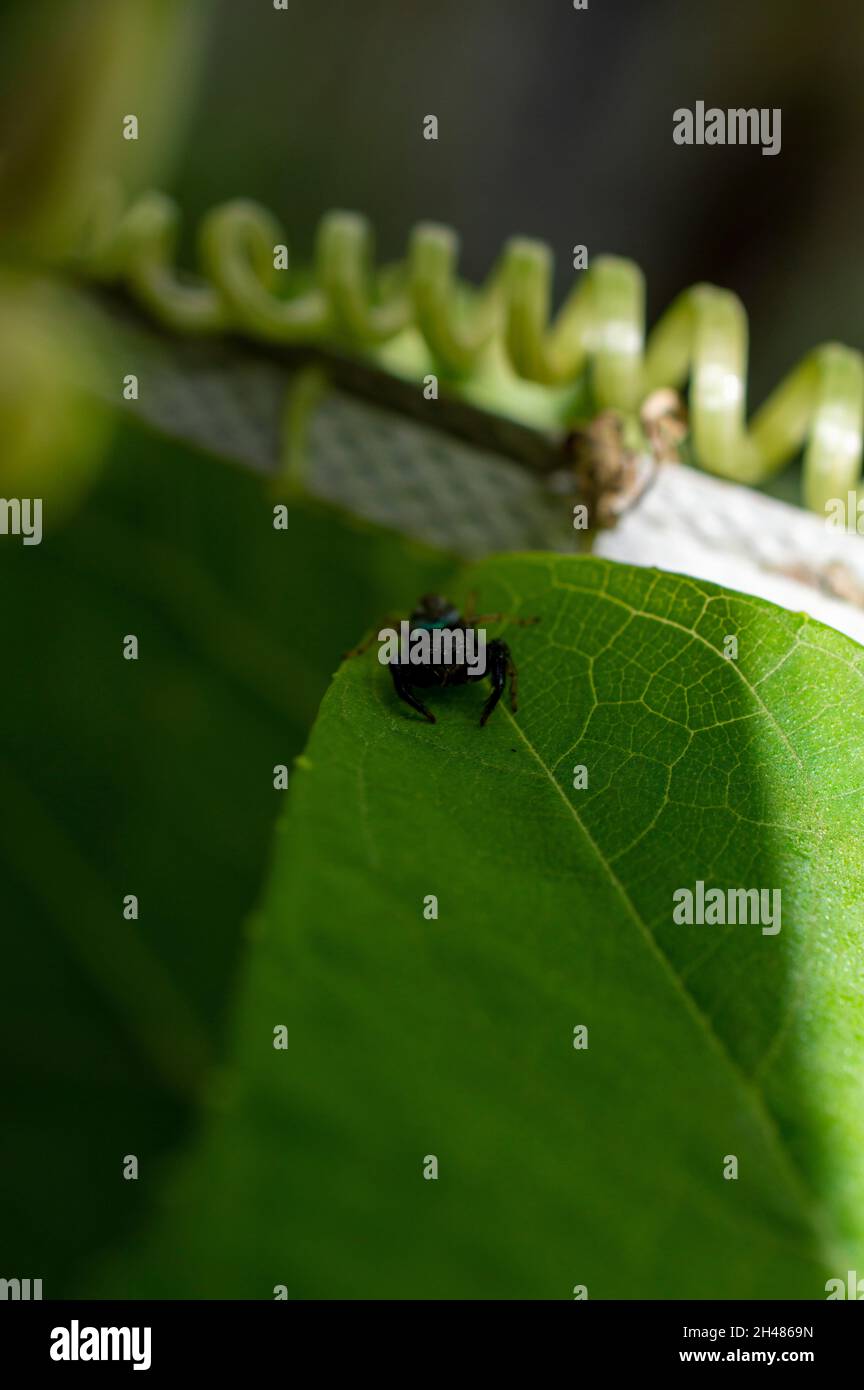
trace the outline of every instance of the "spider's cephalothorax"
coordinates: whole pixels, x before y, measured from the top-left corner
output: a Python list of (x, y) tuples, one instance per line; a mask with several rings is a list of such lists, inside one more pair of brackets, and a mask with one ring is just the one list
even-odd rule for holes
[(462, 624), (462, 618), (458, 608), (443, 596), (435, 594), (423, 595), (418, 604), (412, 612), (409, 620), (413, 628), (432, 630)]
[[(435, 717), (414, 692), (414, 688), (440, 688), (463, 685), (489, 677), (493, 688), (482, 710), (480, 724), (484, 726), (499, 701), (509, 678), (511, 708), (516, 712), (517, 674), (509, 648), (503, 640), (481, 641), (482, 657), (478, 660), (475, 629), (482, 623), (502, 620), (500, 614), (473, 615), (473, 600), (464, 616), (447, 598), (431, 594), (423, 596), (407, 620), (401, 623), (401, 642), (397, 658), (387, 660), (396, 694), (431, 723), (436, 723)], [(518, 625), (531, 625), (538, 619), (512, 619)], [(358, 654), (372, 644), (373, 638), (349, 655)]]

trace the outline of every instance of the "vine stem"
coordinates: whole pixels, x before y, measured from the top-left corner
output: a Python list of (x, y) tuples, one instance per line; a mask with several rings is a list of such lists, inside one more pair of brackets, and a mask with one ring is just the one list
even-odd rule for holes
[(804, 447), (804, 501), (816, 512), (856, 487), (860, 475), (864, 410), (864, 357), (857, 351), (832, 342), (813, 349), (783, 380), (747, 426), (746, 413), (748, 330), (746, 312), (735, 294), (704, 283), (679, 295), (646, 339), (643, 276), (633, 261), (608, 255), (596, 258), (571, 291), (556, 316), (552, 315), (553, 255), (542, 241), (510, 239), (481, 290), (458, 279), (458, 238), (450, 228), (428, 222), (415, 226), (404, 261), (395, 266), (375, 268), (371, 227), (358, 213), (330, 212), (319, 223), (311, 284), (275, 266), (275, 248), (285, 245), (281, 226), (268, 210), (248, 200), (234, 200), (213, 208), (203, 219), (198, 236), (200, 275), (191, 278), (176, 267), (181, 214), (175, 202), (162, 193), (148, 193), (126, 208), (116, 187), (106, 186), (95, 205), (74, 261), (78, 269), (102, 281), (126, 284), (143, 307), (163, 325), (182, 334), (237, 331), (272, 344), (330, 346), (372, 358), (386, 344), (419, 339), (430, 365), (458, 395), (481, 372), (489, 376), (503, 360), (518, 377), (551, 388), (575, 387), (588, 374), (597, 410), (612, 408), (633, 416), (646, 396), (660, 387), (682, 388), (689, 379), (689, 411), (694, 455), (702, 467), (727, 479), (755, 485), (769, 478)]

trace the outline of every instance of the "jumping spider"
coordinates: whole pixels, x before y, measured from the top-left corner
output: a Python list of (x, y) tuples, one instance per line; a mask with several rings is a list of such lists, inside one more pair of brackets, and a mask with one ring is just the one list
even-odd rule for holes
[[(458, 686), (489, 677), (492, 683), (492, 690), (481, 712), (480, 725), (484, 726), (499, 701), (509, 678), (511, 710), (517, 711), (517, 671), (508, 646), (502, 639), (494, 639), (486, 645), (486, 660), (484, 669), (474, 674), (465, 655), (467, 643), (463, 643), (463, 659), (445, 664), (420, 664), (402, 661), (388, 663), (396, 694), (431, 723), (436, 723), (436, 718), (414, 693), (414, 686), (428, 688)], [(437, 629), (463, 634), (483, 623), (501, 621), (506, 615), (499, 614), (474, 615), (474, 594), (469, 597), (466, 613), (462, 615), (457, 607), (441, 595), (429, 594), (423, 596), (407, 620), (408, 637), (419, 631), (431, 634)], [(346, 654), (346, 658), (360, 655), (368, 649), (376, 639), (376, 634)], [(540, 618), (517, 619), (508, 619), (518, 626), (534, 625)]]

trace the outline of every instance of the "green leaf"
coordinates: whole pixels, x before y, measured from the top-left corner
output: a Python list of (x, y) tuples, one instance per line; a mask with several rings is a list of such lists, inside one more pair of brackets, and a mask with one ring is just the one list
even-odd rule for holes
[[(273, 767), (300, 753), (335, 664), (368, 614), (442, 583), (452, 560), (310, 505), (292, 505), (287, 532), (273, 530), (272, 502), (258, 478), (127, 424), (121, 428), (100, 483), (76, 515), (58, 527), (48, 506), (49, 527), (40, 547), (0, 546), (0, 582), (9, 597), (2, 621), (7, 674), (0, 693), (0, 719), (8, 734), (0, 761), (0, 792), (6, 812), (0, 863), (7, 923), (0, 986), (0, 1044), (4, 1106), (0, 1227), (6, 1270), (34, 1271), (52, 1298), (80, 1293), (80, 1262), (142, 1221), (164, 1153), (186, 1133), (202, 1070), (221, 1051), (242, 948), (242, 924), (257, 899), (283, 794), (273, 789)], [(139, 1156), (141, 1182), (121, 1180), (123, 1154)], [(122, 660), (123, 636), (139, 636), (139, 661)], [(139, 896), (140, 920), (123, 919), (124, 896)]]
[[(282, 1283), (292, 1297), (566, 1298), (581, 1284), (592, 1298), (822, 1298), (826, 1279), (862, 1269), (864, 1217), (861, 891), (864, 651), (804, 616), (688, 579), (588, 559), (527, 554), (483, 563), (467, 577), (484, 609), (543, 619), (534, 629), (502, 625), (520, 668), (520, 710), (514, 718), (503, 702), (482, 730), (480, 686), (429, 695), (439, 723), (428, 726), (397, 700), (373, 652), (342, 667), (323, 704), (277, 840), (274, 874), (256, 929), (230, 1072), (202, 1143), (167, 1194), (163, 1226), (146, 1248), (103, 1275), (102, 1293), (268, 1297)], [(767, 935), (759, 923), (719, 926), (675, 924), (673, 893), (697, 885), (782, 891), (781, 931)], [(438, 1181), (423, 1180), (426, 1156), (438, 1157)], [(276, 1026), (288, 1026), (288, 1050), (273, 1048)], [(573, 768), (588, 767), (588, 789), (575, 790)], [(424, 918), (424, 898), (438, 896), (438, 920)], [(576, 1026), (588, 1028), (588, 1049), (573, 1047)], [(723, 656), (728, 636), (738, 637), (738, 659)], [(734, 1155), (739, 1177), (723, 1178)]]

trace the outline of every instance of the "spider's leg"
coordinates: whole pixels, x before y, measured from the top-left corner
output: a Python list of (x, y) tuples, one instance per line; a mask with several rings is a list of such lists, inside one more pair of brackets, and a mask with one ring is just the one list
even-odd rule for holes
[(385, 627), (392, 627), (398, 630), (399, 620), (387, 615), (374, 628), (370, 636), (358, 645), (343, 654), (342, 660), (347, 660), (364, 654), (379, 638), (379, 632)]
[(534, 625), (542, 620), (538, 617), (518, 618), (507, 614), (497, 613), (477, 615), (472, 618), (469, 625), (476, 626), (481, 623), (489, 623), (505, 621), (515, 626), (526, 627)]
[(343, 653), (342, 660), (347, 660), (352, 659), (365, 653), (377, 638), (377, 630), (374, 634), (355, 647)]
[(503, 641), (495, 640), (487, 647), (487, 655), (488, 659), (487, 672), (492, 682), (492, 691), (483, 708), (480, 720), (480, 726), (484, 725), (498, 703), (505, 688), (510, 660), (510, 654), (507, 646)]
[(390, 669), (394, 687), (398, 696), (423, 716), (429, 722), (433, 724), (437, 722), (435, 717), (431, 712), (417, 697), (405, 677), (404, 670), (397, 665), (391, 665)]

